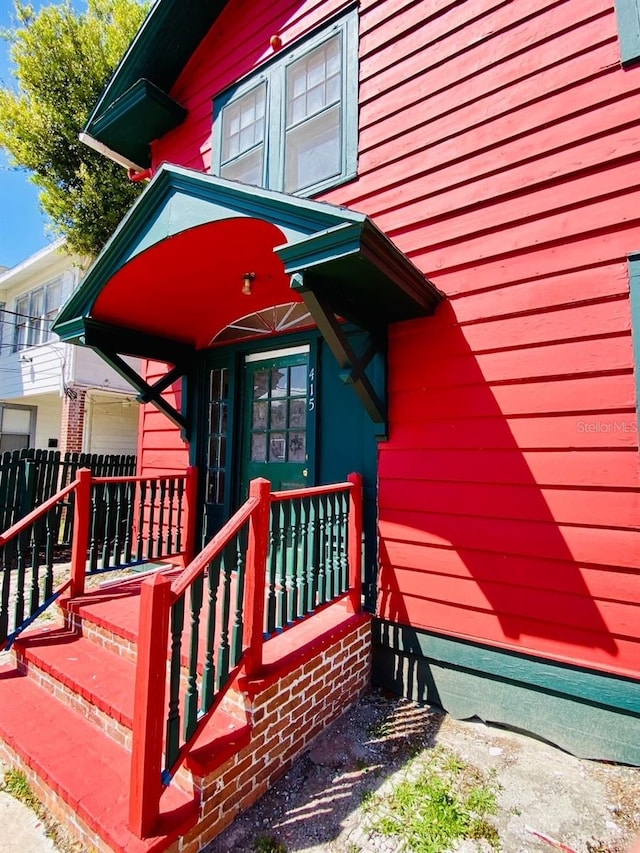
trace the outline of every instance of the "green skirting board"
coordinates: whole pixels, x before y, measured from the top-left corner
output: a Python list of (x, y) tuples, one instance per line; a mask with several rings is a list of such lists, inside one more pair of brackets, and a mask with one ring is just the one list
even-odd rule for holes
[(640, 680), (623, 678), (417, 630), (412, 628), (374, 620), (373, 683), (415, 700), (439, 706), (456, 719), (478, 718), (534, 734), (580, 757), (640, 765)]

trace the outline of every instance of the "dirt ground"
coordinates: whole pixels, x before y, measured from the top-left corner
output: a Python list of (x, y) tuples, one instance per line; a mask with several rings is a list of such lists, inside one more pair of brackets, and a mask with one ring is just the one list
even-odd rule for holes
[[(479, 772), (496, 781), (498, 810), (493, 819), (503, 853), (543, 853), (557, 848), (569, 853), (625, 853), (640, 830), (640, 769), (578, 759), (540, 740), (475, 721), (462, 723), (431, 709), (376, 692), (367, 695), (323, 734), (280, 781), (252, 809), (240, 817), (208, 847), (206, 853), (294, 853), (398, 853), (409, 848), (396, 838), (387, 838), (371, 830), (379, 797), (408, 775), (412, 764), (425, 758), (437, 746), (454, 753), (469, 773)], [(486, 841), (461, 841), (449, 848), (459, 853), (490, 849)]]

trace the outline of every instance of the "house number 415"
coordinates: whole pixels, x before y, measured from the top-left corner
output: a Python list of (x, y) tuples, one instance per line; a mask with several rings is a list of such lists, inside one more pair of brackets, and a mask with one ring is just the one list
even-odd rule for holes
[(311, 368), (309, 372), (309, 388), (308, 407), (309, 411), (314, 411), (315, 407), (315, 368)]

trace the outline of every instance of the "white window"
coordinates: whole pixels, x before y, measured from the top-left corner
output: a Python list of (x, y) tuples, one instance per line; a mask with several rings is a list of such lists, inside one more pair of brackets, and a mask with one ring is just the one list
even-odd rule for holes
[(14, 351), (41, 344), (56, 338), (51, 329), (61, 305), (63, 296), (61, 279), (57, 279), (41, 287), (33, 290), (16, 299), (15, 310)]
[(36, 413), (36, 407), (12, 406), (3, 403), (0, 407), (0, 452), (19, 450), (33, 446), (34, 440)]
[(214, 136), (212, 166), (214, 173), (226, 178), (291, 193), (312, 194), (355, 176), (357, 169), (357, 15), (353, 12), (270, 63), (214, 100)]

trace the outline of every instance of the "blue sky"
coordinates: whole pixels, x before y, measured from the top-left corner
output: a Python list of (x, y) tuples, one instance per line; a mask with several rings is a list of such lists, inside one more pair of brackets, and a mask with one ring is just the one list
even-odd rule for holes
[[(46, 233), (46, 217), (40, 212), (37, 189), (30, 183), (26, 172), (11, 170), (4, 152), (0, 151), (0, 266), (14, 266), (52, 241), (53, 237)], [(0, 39), (0, 81), (6, 85), (10, 79), (9, 44), (5, 41)], [(11, 25), (13, 6), (13, 0), (0, 0), (0, 30)], [(31, 0), (31, 4), (37, 9), (44, 5), (53, 5), (42, 0)], [(84, 4), (75, 3), (82, 9)]]

